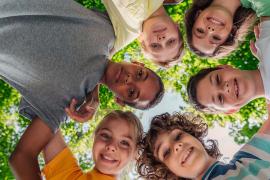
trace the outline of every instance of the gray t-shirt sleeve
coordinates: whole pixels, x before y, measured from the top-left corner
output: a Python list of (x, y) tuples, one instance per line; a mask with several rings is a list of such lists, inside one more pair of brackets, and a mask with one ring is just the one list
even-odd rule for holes
[(8, 83), (19, 91), (23, 97), (20, 107), (20, 113), (30, 119), (39, 116), (55, 133), (61, 123), (68, 118), (64, 110), (69, 104), (72, 98), (83, 101), (87, 93), (93, 89), (103, 76), (107, 63), (107, 58), (114, 43), (114, 35), (113, 28), (107, 16), (87, 9), (72, 0), (0, 0), (0, 76)]

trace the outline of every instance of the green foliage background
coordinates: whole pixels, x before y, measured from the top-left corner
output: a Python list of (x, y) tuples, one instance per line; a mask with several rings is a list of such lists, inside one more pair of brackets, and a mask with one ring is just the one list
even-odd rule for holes
[[(249, 40), (255, 38), (251, 33), (243, 44), (232, 54), (228, 57), (219, 61), (211, 59), (201, 59), (191, 53), (187, 49), (187, 52), (183, 59), (182, 64), (171, 68), (167, 70), (157, 67), (143, 57), (138, 43), (136, 40), (113, 57), (114, 61), (128, 60), (135, 59), (141, 61), (154, 70), (161, 76), (167, 90), (171, 90), (181, 94), (184, 100), (187, 101), (186, 86), (189, 77), (203, 68), (209, 67), (213, 67), (219, 64), (229, 64), (241, 69), (257, 69), (258, 61), (251, 55), (249, 48)], [(17, 107), (19, 103), (20, 95), (12, 88), (0, 79), (0, 177), (5, 180), (14, 178), (11, 173), (8, 166), (8, 157), (13, 150), (19, 138), (29, 123), (29, 120), (19, 116), (17, 112)], [(94, 166), (91, 160), (91, 156), (92, 134), (97, 124), (109, 110), (121, 108), (114, 103), (112, 92), (111, 94), (106, 87), (101, 87), (100, 92), (100, 108), (94, 120), (88, 123), (78, 124), (71, 120), (62, 125), (62, 129), (66, 140), (78, 159), (83, 169), (88, 170)], [(232, 123), (230, 135), (234, 137), (235, 141), (240, 144), (246, 142), (258, 129), (262, 121), (266, 116), (265, 103), (265, 99), (257, 99), (246, 106), (237, 113), (230, 116), (220, 115), (207, 115), (197, 112), (190, 106), (184, 107), (184, 111), (188, 111), (203, 116), (209, 125), (213, 125), (213, 122), (218, 122), (223, 127), (227, 121)], [(179, 23), (183, 33), (185, 35), (183, 21), (185, 11), (191, 5), (191, 0), (185, 0), (177, 6), (167, 6), (166, 9), (173, 19)], [(105, 12), (105, 9), (100, 0), (76, 0), (87, 8), (95, 8)], [(42, 165), (42, 157), (40, 161)]]

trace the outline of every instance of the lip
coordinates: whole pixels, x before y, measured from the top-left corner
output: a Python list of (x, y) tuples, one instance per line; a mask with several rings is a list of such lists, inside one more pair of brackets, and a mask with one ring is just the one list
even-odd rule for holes
[(166, 31), (167, 29), (167, 27), (162, 28), (158, 27), (154, 29), (153, 32), (154, 33), (162, 33)]
[(181, 160), (181, 164), (184, 165), (188, 160), (193, 152), (194, 148), (195, 147), (190, 147), (186, 150), (185, 150), (184, 154), (185, 153), (182, 157)]
[(117, 73), (115, 77), (115, 82), (118, 83), (123, 69), (121, 66)]
[(115, 159), (109, 155), (101, 154), (100, 157), (101, 157), (101, 161), (107, 164), (114, 164), (118, 162), (119, 161)]
[(234, 79), (234, 87), (235, 95), (238, 100), (239, 97), (239, 86), (237, 80), (238, 79)]
[(224, 26), (225, 24), (226, 23), (222, 20), (218, 18), (214, 17), (207, 17), (207, 20), (214, 24), (221, 26)]

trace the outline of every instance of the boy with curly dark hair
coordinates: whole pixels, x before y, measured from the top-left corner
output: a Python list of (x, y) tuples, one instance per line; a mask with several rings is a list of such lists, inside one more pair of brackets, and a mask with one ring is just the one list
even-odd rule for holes
[(241, 179), (245, 178), (252, 179), (269, 179), (270, 177), (270, 123), (270, 119), (267, 120), (256, 135), (242, 148), (235, 154), (233, 159), (228, 164), (218, 161), (220, 154), (216, 141), (212, 139), (205, 141), (205, 137), (208, 131), (208, 127), (206, 123), (204, 123), (200, 117), (194, 117), (187, 114), (182, 114), (176, 113), (172, 115), (166, 113), (154, 117), (151, 123), (149, 131), (146, 134), (141, 143), (141, 153), (137, 163), (137, 169), (140, 175), (147, 179), (226, 179), (230, 178), (237, 179)]

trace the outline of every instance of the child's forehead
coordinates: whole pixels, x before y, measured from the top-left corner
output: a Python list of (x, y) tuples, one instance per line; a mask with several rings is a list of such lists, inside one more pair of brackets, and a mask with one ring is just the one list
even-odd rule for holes
[(98, 131), (106, 131), (110, 133), (114, 134), (118, 136), (127, 137), (131, 137), (129, 138), (134, 139), (135, 133), (135, 127), (132, 123), (127, 120), (123, 119), (119, 117), (109, 117), (105, 119), (100, 123), (102, 123)]

